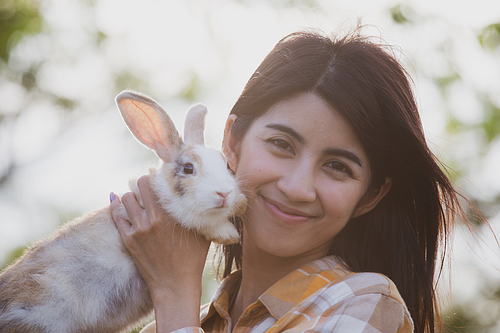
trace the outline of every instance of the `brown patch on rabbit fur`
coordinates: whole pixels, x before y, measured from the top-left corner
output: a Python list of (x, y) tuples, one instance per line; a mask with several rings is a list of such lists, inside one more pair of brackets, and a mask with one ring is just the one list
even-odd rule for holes
[(171, 171), (171, 176), (167, 179), (170, 186), (174, 191), (177, 196), (181, 196), (185, 195), (188, 190), (195, 188), (196, 180), (195, 182), (195, 177), (191, 177), (188, 175), (184, 175), (183, 170), (185, 163), (192, 163), (195, 169), (194, 172), (196, 176), (197, 174), (204, 175), (202, 159), (195, 151), (195, 147), (191, 146), (185, 146), (181, 151), (178, 158), (172, 163), (173, 167)]
[[(41, 302), (34, 303), (39, 300), (50, 293), (37, 281), (36, 277), (45, 272), (47, 268), (47, 262), (38, 260), (38, 258), (43, 256), (45, 251), (44, 245), (56, 237), (52, 237), (36, 243), (24, 253), (22, 257), (5, 269), (4, 271), (9, 273), (0, 275), (0, 300), (3, 300), (0, 309), (3, 310), (17, 305), (4, 300), (14, 299), (25, 307), (38, 304)], [(36, 262), (38, 265), (25, 264), (25, 261)], [(16, 265), (17, 269), (9, 270)]]
[[(34, 244), (38, 247), (28, 249), (21, 258), (5, 269), (5, 274), (0, 275), (0, 312), (6, 312), (17, 308), (17, 311), (30, 311), (35, 306), (42, 304), (42, 300), (50, 295), (49, 291), (45, 288), (37, 281), (36, 277), (43, 273), (48, 268), (44, 264), (38, 261), (38, 257), (44, 253), (44, 249), (42, 244), (48, 242), (48, 240)], [(0, 322), (0, 332), (4, 333), (27, 332), (45, 332), (47, 328), (39, 326), (32, 326), (26, 323), (18, 321), (16, 317)], [(25, 264), (25, 261), (34, 261), (38, 263), (37, 267), (29, 264)], [(16, 269), (10, 270), (8, 269), (17, 265)]]

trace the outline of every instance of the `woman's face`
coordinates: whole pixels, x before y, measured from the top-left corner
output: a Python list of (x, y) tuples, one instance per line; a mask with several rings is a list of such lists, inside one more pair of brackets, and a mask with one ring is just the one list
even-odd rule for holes
[[(370, 164), (365, 151), (349, 123), (318, 96), (312, 93), (305, 93), (275, 105), (264, 115), (254, 121), (240, 143), (232, 144), (230, 131), (226, 131), (225, 146), (229, 161), (248, 199), (248, 208), (243, 218), (243, 230), (244, 248), (250, 251), (263, 251), (276, 257), (319, 257), (325, 255), (331, 240), (346, 224), (353, 217), (361, 215), (373, 208), (380, 199), (377, 194), (372, 196), (366, 195), (370, 184)], [(236, 147), (228, 152), (229, 146)], [(230, 117), (228, 125), (234, 121)]]

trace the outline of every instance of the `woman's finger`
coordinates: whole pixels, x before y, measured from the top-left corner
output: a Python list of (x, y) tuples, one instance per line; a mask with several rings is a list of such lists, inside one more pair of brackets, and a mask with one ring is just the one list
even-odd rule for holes
[(112, 192), (110, 195), (110, 210), (111, 216), (117, 228), (123, 239), (123, 235), (129, 233), (132, 227), (130, 221), (124, 216), (125, 211), (123, 206), (118, 195), (116, 195)]
[(149, 177), (150, 176), (146, 175), (141, 177), (137, 180), (137, 185), (139, 189), (142, 200), (145, 206), (148, 205), (150, 206), (155, 204), (158, 201), (156, 196), (152, 189), (151, 190)]
[(164, 210), (161, 206), (156, 195), (151, 188), (150, 183), (149, 176), (143, 176), (138, 179), (137, 183), (143, 203), (145, 212), (148, 218), (149, 223), (153, 224), (160, 223), (164, 223), (165, 216), (158, 216), (161, 215), (165, 215), (166, 212)]
[(141, 206), (133, 192), (126, 192), (122, 197), (123, 205), (127, 214), (129, 218), (129, 221), (132, 226), (134, 230), (142, 228), (144, 226), (146, 214), (144, 208)]
[(151, 191), (150, 184), (149, 175), (143, 175), (137, 180), (137, 184), (139, 188), (142, 197), (147, 201), (152, 201), (156, 199), (156, 197), (152, 190)]

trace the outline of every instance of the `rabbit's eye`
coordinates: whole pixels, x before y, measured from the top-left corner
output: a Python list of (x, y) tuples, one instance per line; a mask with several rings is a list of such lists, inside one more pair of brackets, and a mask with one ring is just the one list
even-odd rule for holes
[(193, 174), (194, 167), (193, 166), (191, 163), (187, 163), (185, 164), (184, 165), (184, 169), (183, 169), (185, 174)]

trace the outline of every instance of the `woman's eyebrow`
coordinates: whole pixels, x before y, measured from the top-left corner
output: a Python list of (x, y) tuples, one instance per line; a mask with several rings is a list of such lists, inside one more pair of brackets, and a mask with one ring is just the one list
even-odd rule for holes
[(323, 151), (323, 155), (328, 155), (341, 156), (346, 158), (352, 161), (361, 167), (362, 167), (361, 159), (354, 153), (348, 150), (340, 148), (328, 148)]
[(285, 125), (281, 124), (273, 123), (271, 123), (266, 125), (267, 128), (269, 128), (284, 132), (295, 138), (298, 142), (302, 144), (306, 142), (303, 136), (293, 129)]

